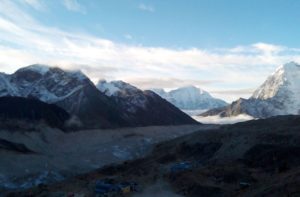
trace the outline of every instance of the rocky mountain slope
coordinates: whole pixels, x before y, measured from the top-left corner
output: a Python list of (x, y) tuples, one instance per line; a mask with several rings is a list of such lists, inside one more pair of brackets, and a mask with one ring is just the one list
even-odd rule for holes
[(217, 99), (213, 97), (207, 92), (203, 90), (193, 86), (185, 86), (187, 87), (183, 87), (167, 92), (162, 89), (153, 89), (153, 91), (173, 104), (179, 108), (183, 110), (204, 110), (221, 107), (225, 106), (228, 104), (226, 102), (220, 99)]
[(8, 95), (29, 98), (34, 98), (50, 104), (55, 104), (63, 108), (69, 113), (78, 117), (85, 127), (91, 128), (95, 127), (99, 127), (103, 128), (117, 126), (128, 126), (127, 122), (121, 117), (119, 112), (114, 103), (109, 100), (106, 96), (99, 92), (92, 82), (82, 73), (79, 71), (66, 71), (56, 67), (50, 67), (43, 65), (33, 65), (19, 69), (11, 75), (2, 74), (0, 78), (3, 82), (0, 91), (2, 96)]
[(225, 107), (211, 110), (201, 115), (204, 116), (215, 115), (226, 116), (234, 116), (240, 114), (247, 114), (254, 117), (259, 118), (263, 118), (280, 115), (284, 115), (293, 114), (295, 115), (300, 114), (300, 65), (294, 62), (290, 62), (281, 66), (271, 75), (267, 79), (253, 94), (251, 98), (247, 99), (240, 99), (234, 102), (230, 105)]
[[(20, 69), (10, 75), (0, 73), (0, 96), (15, 96), (27, 98), (34, 98), (47, 103), (57, 105), (65, 110), (81, 125), (86, 128), (106, 128), (130, 126), (161, 125), (180, 124), (188, 124), (194, 122), (192, 119), (183, 114), (177, 109), (166, 102), (162, 102), (159, 97), (149, 92), (147, 93), (149, 102), (144, 106), (144, 110), (139, 110), (135, 113), (131, 112), (131, 105), (124, 105), (128, 101), (123, 101), (112, 99), (97, 89), (95, 85), (91, 82), (89, 78), (79, 71), (71, 71), (63, 70), (57, 67), (50, 67), (43, 65), (32, 65)], [(148, 110), (151, 110), (154, 103), (161, 106), (160, 107), (165, 116), (158, 118), (158, 110), (152, 113), (144, 113)], [(143, 103), (144, 96), (140, 96), (141, 102), (138, 97), (132, 97), (137, 102)], [(153, 121), (146, 121), (152, 117)], [(129, 97), (120, 97), (120, 98), (129, 99)]]
[(107, 82), (102, 80), (97, 85), (98, 89), (105, 94), (115, 101), (124, 113), (127, 120), (134, 123), (139, 126), (146, 125), (161, 125), (170, 124), (174, 125), (183, 124), (192, 124), (197, 123), (187, 115), (171, 104), (159, 96), (155, 93), (151, 91), (143, 91), (129, 84), (122, 81), (117, 81)]
[(22, 129), (27, 130), (34, 127), (34, 125), (41, 124), (45, 123), (45, 126), (48, 126), (63, 129), (67, 128), (67, 122), (70, 118), (70, 115), (66, 111), (61, 108), (57, 106), (52, 104), (48, 104), (38, 100), (25, 98), (21, 97), (0, 97), (0, 127), (3, 129)]

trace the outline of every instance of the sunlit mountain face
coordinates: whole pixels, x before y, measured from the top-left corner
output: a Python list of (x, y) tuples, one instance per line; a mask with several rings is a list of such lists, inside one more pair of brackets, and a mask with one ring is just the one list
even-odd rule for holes
[(300, 115), (300, 105), (299, 101), (300, 95), (300, 89), (298, 85), (300, 81), (300, 67), (298, 63), (294, 62), (290, 62), (282, 65), (276, 69), (274, 73), (270, 75), (262, 85), (255, 90), (252, 96), (248, 99), (240, 99), (234, 102), (229, 106), (217, 109), (214, 109), (203, 114), (205, 116), (209, 115), (232, 116), (236, 116), (242, 114), (246, 114), (258, 118), (263, 118), (275, 116), (280, 115)]

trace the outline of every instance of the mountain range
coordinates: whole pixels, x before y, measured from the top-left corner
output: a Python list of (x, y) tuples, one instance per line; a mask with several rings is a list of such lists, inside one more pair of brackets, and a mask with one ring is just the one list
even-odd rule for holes
[[(49, 104), (54, 104), (66, 111), (86, 128), (106, 128), (136, 126), (161, 125), (182, 124), (195, 124), (196, 122), (178, 109), (165, 101), (153, 92), (149, 91), (142, 92), (136, 88), (139, 96), (132, 96), (130, 100), (129, 97), (124, 95), (115, 99), (98, 90), (96, 86), (92, 83), (90, 79), (80, 71), (68, 71), (60, 68), (37, 64), (22, 68), (10, 75), (4, 73), (0, 73), (0, 96), (7, 96), (29, 98), (33, 98)], [(143, 103), (147, 97), (147, 103), (145, 103), (143, 110), (137, 109), (131, 109), (138, 105), (134, 102)], [(164, 116), (160, 117), (159, 113), (160, 109)], [(123, 92), (128, 92), (125, 88)]]
[(121, 81), (115, 81), (109, 82), (102, 80), (97, 84), (97, 88), (103, 93), (113, 100), (120, 108), (124, 112), (124, 116), (131, 122), (138, 126), (149, 125), (163, 125), (167, 124), (190, 123), (194, 123), (188, 115), (184, 115), (178, 112), (180, 110), (173, 105), (152, 91), (148, 90), (143, 91), (125, 82)]
[(180, 109), (185, 110), (206, 110), (226, 106), (227, 104), (225, 101), (212, 97), (208, 92), (198, 88), (194, 86), (186, 86), (167, 92), (162, 89), (153, 89), (153, 91), (168, 101), (176, 106)]
[(210, 110), (200, 115), (205, 116), (218, 115), (222, 117), (235, 116), (241, 114), (247, 114), (253, 117), (258, 118), (265, 118), (280, 115), (295, 115), (300, 114), (300, 65), (294, 62), (290, 62), (279, 67), (274, 73), (270, 75), (262, 85), (257, 89), (249, 99), (245, 99), (241, 98), (229, 105), (225, 107)]

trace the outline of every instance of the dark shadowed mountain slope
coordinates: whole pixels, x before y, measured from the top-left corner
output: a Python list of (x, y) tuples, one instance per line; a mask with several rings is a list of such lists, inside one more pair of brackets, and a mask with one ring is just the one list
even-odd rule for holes
[(66, 111), (59, 107), (53, 104), (48, 104), (38, 100), (19, 97), (0, 97), (0, 116), (1, 122), (0, 124), (2, 128), (9, 125), (13, 126), (18, 127), (18, 121), (24, 121), (24, 124), (32, 124), (41, 122), (41, 121), (52, 127), (60, 128), (64, 128), (66, 121), (71, 117)]

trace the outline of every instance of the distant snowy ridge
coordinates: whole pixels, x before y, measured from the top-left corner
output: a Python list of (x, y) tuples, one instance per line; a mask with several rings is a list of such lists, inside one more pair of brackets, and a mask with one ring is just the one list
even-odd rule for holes
[(226, 107), (222, 108), (214, 109), (204, 113), (203, 116), (218, 115), (225, 117), (230, 116), (235, 116), (241, 114), (247, 114), (256, 118), (265, 118), (273, 116), (282, 115), (296, 115), (300, 114), (300, 65), (294, 62), (290, 62), (279, 67), (274, 73), (270, 75), (262, 85), (257, 89), (249, 99), (240, 99), (234, 102), (230, 105)]
[(195, 110), (206, 110), (214, 108), (222, 107), (227, 105), (227, 103), (223, 100), (212, 97), (208, 92), (193, 86), (185, 86), (187, 87), (183, 87), (167, 92), (162, 89), (153, 89), (153, 91), (173, 104), (182, 110), (188, 111)]

